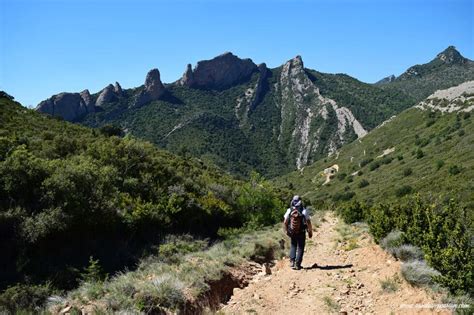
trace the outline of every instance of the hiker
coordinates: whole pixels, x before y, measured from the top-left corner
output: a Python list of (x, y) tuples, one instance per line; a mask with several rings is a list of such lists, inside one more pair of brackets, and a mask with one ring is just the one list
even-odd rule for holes
[(297, 195), (292, 198), (290, 205), (290, 208), (285, 212), (283, 227), (286, 234), (291, 238), (290, 259), (290, 267), (295, 270), (300, 270), (304, 252), (306, 233), (306, 229), (308, 232), (308, 237), (312, 239), (312, 227), (309, 212), (308, 210), (304, 208), (301, 198)]

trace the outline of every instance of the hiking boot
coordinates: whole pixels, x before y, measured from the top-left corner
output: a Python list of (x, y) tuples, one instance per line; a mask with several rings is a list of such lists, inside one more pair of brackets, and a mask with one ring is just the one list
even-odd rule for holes
[(291, 269), (296, 270), (301, 270), (302, 269), (301, 265), (295, 264), (293, 268)]
[(295, 262), (294, 261), (290, 261), (290, 267), (293, 268), (295, 267)]

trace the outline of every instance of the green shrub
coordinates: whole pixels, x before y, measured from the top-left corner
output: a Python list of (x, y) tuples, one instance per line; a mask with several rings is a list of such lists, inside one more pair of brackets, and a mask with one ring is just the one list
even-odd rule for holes
[(366, 165), (367, 165), (373, 161), (373, 158), (367, 158), (369, 159), (365, 159), (360, 162), (360, 166), (361, 168), (365, 166)]
[(346, 178), (347, 174), (345, 173), (338, 173), (336, 177), (337, 177), (338, 180), (342, 181)]
[(383, 291), (388, 293), (392, 293), (397, 291), (399, 288), (399, 284), (400, 280), (398, 276), (396, 276), (392, 278), (387, 277), (383, 280), (380, 280), (380, 284)]
[(444, 165), (445, 164), (443, 160), (437, 160), (436, 164), (436, 168), (437, 170), (441, 169)]
[(346, 224), (351, 224), (356, 222), (360, 222), (364, 220), (367, 209), (366, 205), (365, 205), (360, 202), (356, 200), (349, 203), (344, 204), (339, 207), (338, 210), (339, 216), (340, 214)]
[(362, 179), (359, 183), (358, 186), (359, 188), (363, 188), (369, 185), (369, 183), (366, 179)]
[(7, 313), (14, 314), (23, 312), (24, 313), (37, 313), (47, 299), (53, 292), (52, 288), (48, 285), (34, 285), (18, 284), (8, 288), (2, 293), (0, 295), (0, 313)]
[(98, 259), (96, 261), (91, 255), (89, 258), (89, 264), (84, 270), (81, 274), (81, 277), (82, 281), (87, 282), (99, 282), (104, 280), (107, 276), (103, 271), (103, 270)]
[(342, 192), (339, 192), (334, 195), (333, 196), (332, 198), (334, 202), (340, 201), (347, 201), (351, 199), (355, 196), (355, 193), (351, 191), (346, 191)]
[(395, 194), (398, 197), (402, 197), (409, 194), (413, 192), (413, 188), (409, 185), (404, 185), (396, 189)]
[(435, 278), (441, 274), (434, 269), (430, 267), (423, 261), (416, 260), (412, 261), (406, 262), (402, 265), (401, 272), (406, 281), (413, 285), (418, 286), (429, 286), (435, 284)]
[(381, 166), (381, 162), (379, 161), (376, 161), (372, 162), (369, 166), (369, 170), (372, 171), (376, 170), (377, 169)]
[(393, 255), (395, 255), (395, 249), (399, 247), (404, 244), (405, 240), (405, 236), (404, 233), (398, 230), (393, 230), (395, 231), (392, 231), (381, 240), (379, 244), (382, 248), (388, 252)]
[(403, 171), (403, 176), (405, 177), (410, 176), (413, 172), (411, 168), (405, 168)]
[(416, 155), (415, 155), (417, 159), (420, 159), (424, 157), (424, 152), (420, 149), (419, 149), (416, 151)]
[(394, 226), (394, 222), (392, 217), (390, 205), (380, 204), (375, 206), (371, 207), (368, 213), (368, 219), (369, 227), (370, 231), (374, 238), (377, 243), (384, 237), (392, 230)]
[(404, 261), (423, 260), (424, 256), (423, 252), (419, 247), (405, 244), (400, 246), (393, 249), (393, 253), (396, 258), (402, 260), (400, 261)]
[(457, 165), (451, 165), (448, 170), (449, 174), (453, 175), (457, 175), (457, 174), (461, 173), (461, 168)]

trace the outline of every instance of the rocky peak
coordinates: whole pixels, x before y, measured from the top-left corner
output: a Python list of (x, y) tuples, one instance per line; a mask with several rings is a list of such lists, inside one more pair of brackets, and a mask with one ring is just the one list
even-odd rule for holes
[(437, 55), (436, 59), (440, 60), (447, 64), (465, 64), (468, 60), (462, 56), (456, 49), (454, 46), (450, 46), (442, 52)]
[(375, 84), (380, 85), (389, 83), (395, 81), (396, 77), (396, 76), (392, 74), (392, 75), (386, 77), (376, 82)]
[(191, 64), (188, 64), (184, 73), (182, 77), (179, 81), (179, 84), (183, 86), (192, 86), (194, 83), (194, 76), (192, 66)]
[(164, 91), (164, 87), (162, 83), (160, 78), (160, 74), (159, 70), (155, 68), (155, 69), (150, 70), (147, 74), (145, 82), (145, 88), (146, 92), (150, 94), (150, 96), (158, 98), (160, 96), (161, 96)]
[(84, 90), (85, 91), (80, 92), (80, 96), (82, 99), (84, 103), (84, 104), (87, 108), (88, 112), (93, 112), (94, 110), (95, 104), (90, 93), (88, 89)]
[(137, 96), (133, 107), (139, 107), (144, 105), (152, 101), (158, 100), (166, 91), (166, 90), (162, 83), (160, 78), (160, 74), (159, 70), (155, 68), (155, 69), (150, 70), (147, 74), (145, 81), (144, 88)]
[(119, 94), (119, 96), (123, 94), (123, 91), (121, 85), (117, 82), (115, 82), (114, 87), (114, 91), (118, 96)]
[(251, 59), (241, 59), (229, 52), (227, 52), (210, 60), (199, 61), (193, 71), (189, 64), (184, 75), (178, 82), (182, 85), (200, 88), (205, 88), (222, 90), (249, 79), (252, 74), (258, 70), (258, 69)]
[(67, 93), (65, 92), (55, 95), (39, 104), (36, 109), (37, 111), (49, 114), (53, 116), (57, 116), (61, 117), (66, 120), (70, 121), (74, 121), (80, 117), (90, 112), (94, 112), (94, 105), (91, 98), (90, 94), (88, 90), (84, 90), (83, 92), (79, 93)]
[(101, 106), (106, 103), (111, 102), (115, 100), (116, 96), (114, 89), (114, 85), (110, 84), (104, 88), (100, 93), (98, 97), (96, 102), (96, 106)]

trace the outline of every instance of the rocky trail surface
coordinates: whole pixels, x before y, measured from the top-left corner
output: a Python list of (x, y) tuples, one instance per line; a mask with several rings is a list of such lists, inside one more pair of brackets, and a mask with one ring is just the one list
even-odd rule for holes
[(313, 239), (307, 241), (302, 270), (297, 271), (290, 269), (288, 259), (277, 261), (271, 269), (255, 277), (245, 289), (235, 289), (232, 297), (220, 311), (225, 314), (389, 314), (449, 314), (448, 309), (422, 308), (420, 307), (439, 303), (440, 297), (423, 289), (413, 287), (404, 280), (400, 273), (401, 264), (375, 244), (363, 226), (349, 226), (342, 223), (332, 214), (328, 213), (321, 220), (319, 227), (315, 228)]

